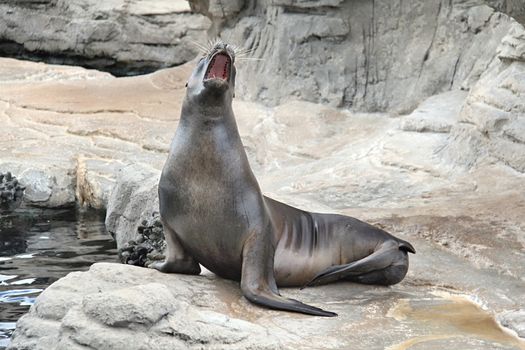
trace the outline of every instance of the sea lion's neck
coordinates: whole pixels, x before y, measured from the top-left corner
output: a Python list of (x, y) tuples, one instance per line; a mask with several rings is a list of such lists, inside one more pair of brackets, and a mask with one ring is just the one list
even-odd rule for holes
[(215, 151), (219, 152), (223, 151), (223, 147), (228, 146), (230, 150), (235, 150), (244, 155), (241, 157), (245, 158), (245, 153), (235, 119), (231, 103), (226, 103), (221, 106), (213, 104), (199, 104), (185, 100), (183, 104), (178, 128), (181, 129), (181, 134), (192, 140), (188, 144), (210, 151), (218, 147)]
[(181, 119), (171, 146), (169, 162), (177, 163), (178, 167), (168, 167), (172, 169), (184, 169), (184, 171), (192, 171), (193, 167), (198, 166), (199, 176), (214, 178), (227, 175), (229, 181), (238, 182), (243, 182), (247, 185), (258, 187), (257, 183), (250, 168), (248, 159), (237, 128), (231, 104), (226, 105), (222, 108), (214, 107), (208, 108), (196, 107), (191, 102), (183, 104)]
[(216, 128), (225, 128), (229, 130), (229, 136), (240, 139), (240, 138), (231, 103), (226, 103), (222, 105), (202, 104), (191, 103), (184, 100), (181, 113), (180, 124), (185, 128), (191, 129), (192, 133), (196, 132), (197, 134), (209, 132)]

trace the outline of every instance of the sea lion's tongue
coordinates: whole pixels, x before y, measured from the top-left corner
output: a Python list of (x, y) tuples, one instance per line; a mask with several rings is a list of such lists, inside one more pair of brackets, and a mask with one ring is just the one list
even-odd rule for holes
[(212, 60), (207, 74), (206, 79), (220, 78), (226, 80), (227, 80), (229, 71), (229, 59), (226, 55), (222, 54), (217, 54)]

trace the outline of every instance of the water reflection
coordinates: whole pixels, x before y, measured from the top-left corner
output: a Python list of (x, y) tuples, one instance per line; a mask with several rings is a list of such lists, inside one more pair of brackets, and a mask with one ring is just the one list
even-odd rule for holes
[(9, 343), (9, 338), (13, 331), (14, 331), (16, 323), (14, 322), (0, 322), (0, 328), (4, 334), (6, 336), (0, 336), (0, 348), (6, 348)]
[[(28, 306), (32, 305), (37, 292), (38, 294), (44, 289), (15, 289), (11, 290), (0, 292), (0, 303), (16, 303), (21, 306)], [(27, 280), (33, 280), (32, 278)], [(22, 284), (21, 282), (16, 284)]]
[(73, 271), (87, 270), (92, 263), (104, 261), (116, 262), (116, 248), (113, 239), (106, 233), (104, 225), (104, 213), (93, 211), (86, 211), (74, 209), (62, 210), (20, 209), (8, 215), (0, 215), (0, 350), (5, 348), (15, 327), (16, 320), (27, 311), (41, 291), (58, 279)]

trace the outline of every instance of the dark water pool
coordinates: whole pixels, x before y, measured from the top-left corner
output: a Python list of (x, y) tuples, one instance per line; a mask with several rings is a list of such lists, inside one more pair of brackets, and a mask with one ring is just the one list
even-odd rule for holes
[(9, 215), (0, 215), (0, 350), (5, 349), (18, 319), (27, 311), (41, 291), (58, 279), (73, 271), (87, 270), (92, 263), (104, 261), (117, 262), (116, 244), (105, 230), (104, 223), (104, 213), (96, 211), (75, 209), (59, 210), (21, 209)]

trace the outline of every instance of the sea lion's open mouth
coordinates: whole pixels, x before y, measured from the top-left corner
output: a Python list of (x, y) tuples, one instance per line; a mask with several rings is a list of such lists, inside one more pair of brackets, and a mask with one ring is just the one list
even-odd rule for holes
[(223, 52), (221, 52), (213, 56), (209, 64), (205, 75), (203, 80), (217, 79), (221, 79), (227, 81), (229, 80), (231, 63), (231, 59), (229, 55)]

